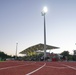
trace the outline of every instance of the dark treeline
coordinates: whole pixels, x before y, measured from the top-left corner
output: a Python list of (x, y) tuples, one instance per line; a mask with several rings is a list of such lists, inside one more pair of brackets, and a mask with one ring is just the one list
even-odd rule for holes
[(7, 58), (11, 58), (13, 56), (5, 54), (4, 52), (0, 51), (0, 60), (5, 60)]
[(15, 56), (9, 55), (1, 51), (0, 52), (0, 61), (11, 60), (22, 60), (24, 58), (20, 56), (16, 56), (14, 55)]
[[(16, 58), (19, 60), (34, 60), (39, 61), (40, 59), (43, 55), (44, 54), (38, 54), (40, 55), (35, 54), (37, 55), (30, 56), (18, 57)], [(66, 56), (68, 61), (76, 61), (76, 55), (73, 55), (69, 54), (69, 51), (63, 51), (63, 52), (59, 54), (65, 56)], [(11, 58), (15, 59), (15, 56), (8, 55), (1, 51), (0, 52), (0, 60), (6, 60), (7, 58)]]
[(76, 61), (76, 55), (74, 53), (73, 55), (69, 54), (69, 51), (63, 51), (61, 54), (61, 55), (66, 56), (67, 56), (68, 61), (69, 60)]

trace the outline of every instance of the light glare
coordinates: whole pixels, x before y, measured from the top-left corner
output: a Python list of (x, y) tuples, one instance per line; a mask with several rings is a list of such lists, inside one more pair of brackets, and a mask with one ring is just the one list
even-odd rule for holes
[(43, 8), (44, 13), (46, 13), (48, 10), (46, 6)]

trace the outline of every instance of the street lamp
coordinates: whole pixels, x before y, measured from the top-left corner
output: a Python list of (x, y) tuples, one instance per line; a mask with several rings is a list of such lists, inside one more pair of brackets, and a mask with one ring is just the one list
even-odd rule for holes
[(45, 62), (46, 54), (46, 27), (45, 18), (45, 14), (46, 14), (48, 10), (47, 11), (47, 7), (44, 7), (41, 13), (42, 15), (43, 17), (44, 15), (44, 60)]
[(15, 59), (17, 59), (17, 48), (18, 50), (17, 46), (18, 48), (18, 43), (16, 43), (16, 52)]

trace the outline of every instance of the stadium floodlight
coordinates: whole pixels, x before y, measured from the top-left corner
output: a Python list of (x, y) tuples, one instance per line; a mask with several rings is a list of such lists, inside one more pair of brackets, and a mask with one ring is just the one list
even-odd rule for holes
[(42, 16), (44, 16), (47, 12), (48, 10), (46, 6), (45, 6), (42, 11), (41, 14), (42, 12)]
[(44, 62), (46, 59), (46, 29), (45, 18), (45, 14), (46, 14), (48, 10), (46, 6), (45, 6), (42, 11), (41, 13), (43, 17), (44, 15)]
[(16, 51), (15, 60), (17, 60), (17, 51), (18, 43), (16, 43)]

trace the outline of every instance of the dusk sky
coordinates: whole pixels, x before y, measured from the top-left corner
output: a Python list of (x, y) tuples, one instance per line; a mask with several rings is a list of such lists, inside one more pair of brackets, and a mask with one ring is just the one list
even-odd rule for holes
[(44, 43), (44, 28), (43, 15), (42, 17), (41, 12), (44, 6), (47, 6), (48, 10), (47, 14), (46, 15), (46, 43), (49, 45), (60, 47), (60, 49), (58, 49), (50, 51), (50, 52), (59, 53), (65, 51), (63, 50), (67, 50), (71, 53), (73, 53), (73, 50), (76, 49), (76, 44), (75, 46), (76, 40), (76, 0), (0, 0), (0, 51), (2, 51), (10, 55), (15, 55), (16, 47), (16, 43), (18, 43), (18, 53), (27, 48), (33, 45), (41, 43)]

